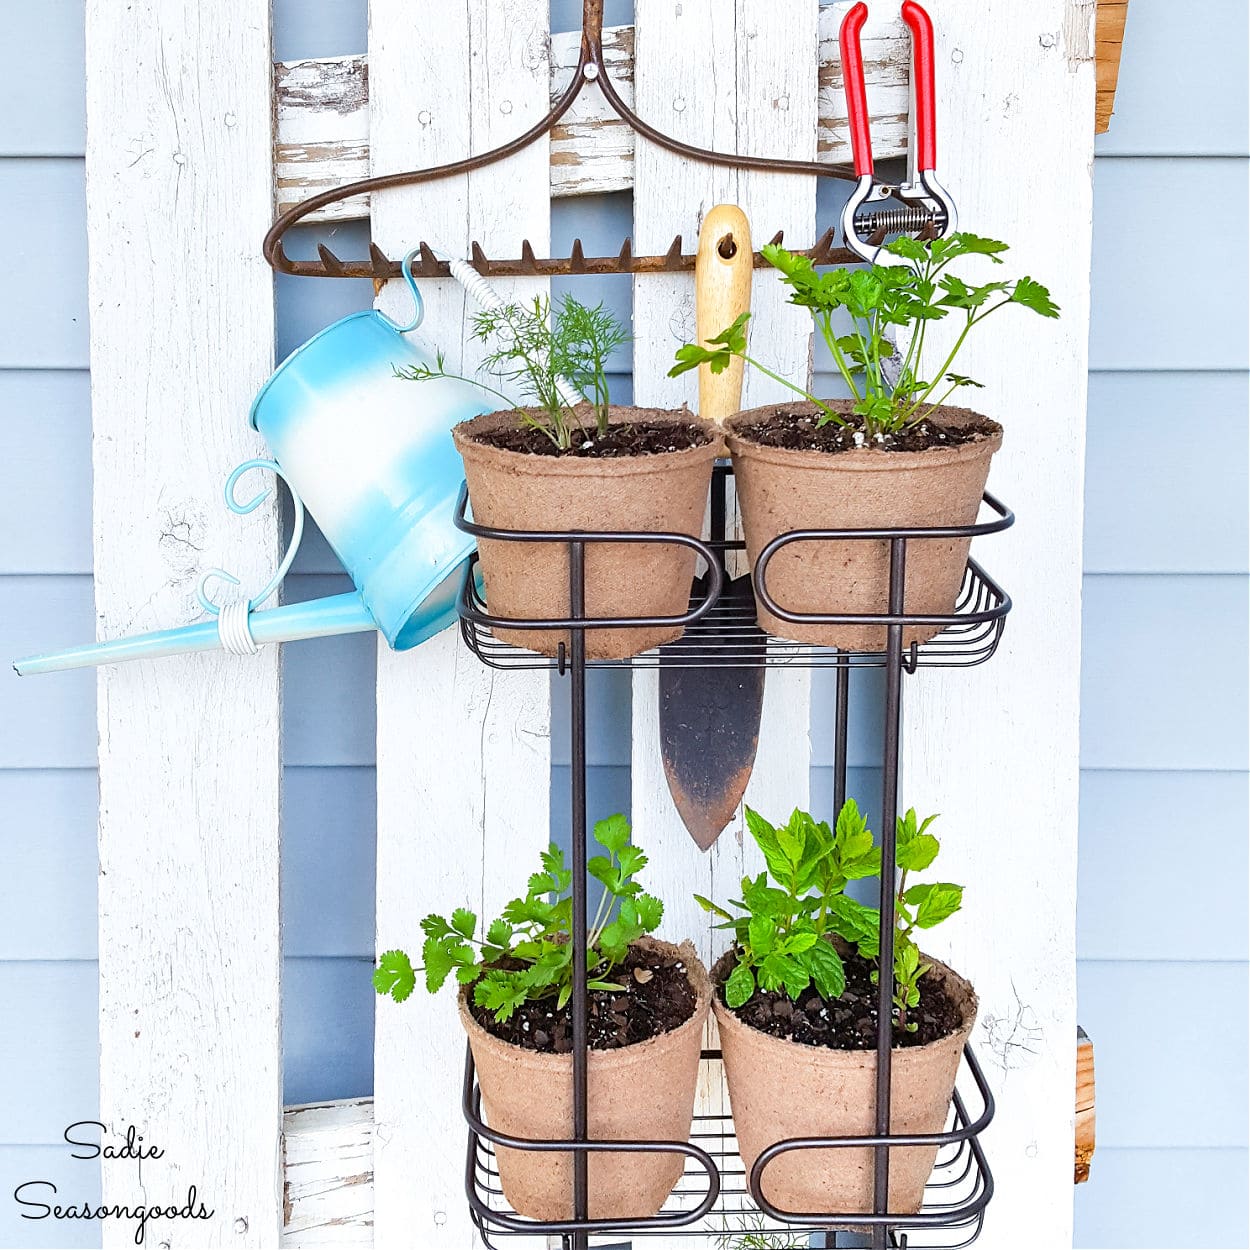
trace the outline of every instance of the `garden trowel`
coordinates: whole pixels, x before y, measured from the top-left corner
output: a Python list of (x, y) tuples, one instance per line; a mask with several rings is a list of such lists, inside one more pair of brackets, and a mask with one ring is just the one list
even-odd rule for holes
[[(766, 636), (756, 627), (750, 573), (726, 581), (718, 606), (706, 617), (690, 626), (681, 640), (660, 649), (659, 716), (661, 752), (668, 785), (683, 823), (701, 849), (708, 850), (732, 819), (744, 795), (757, 752), (764, 689)], [(702, 344), (750, 310), (753, 252), (746, 215), (734, 205), (720, 205), (709, 211), (702, 226), (695, 270), (696, 336)], [(723, 372), (714, 375), (706, 364), (699, 367), (699, 414), (718, 422), (740, 410), (743, 362), (735, 357)], [(735, 627), (733, 650), (735, 666), (713, 663), (703, 667), (681, 667), (684, 653), (711, 653), (728, 617), (751, 624)], [(723, 540), (733, 528), (732, 499), (726, 499), (727, 479), (718, 472), (713, 481), (711, 540)], [(705, 577), (695, 581), (695, 597), (707, 591)]]

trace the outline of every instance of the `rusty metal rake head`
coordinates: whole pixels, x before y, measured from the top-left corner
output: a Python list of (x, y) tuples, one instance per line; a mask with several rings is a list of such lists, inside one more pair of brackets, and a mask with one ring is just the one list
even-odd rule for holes
[[(371, 244), (368, 259), (344, 260), (323, 245), (318, 247), (318, 260), (291, 260), (281, 244), (288, 230), (306, 217), (327, 205), (367, 193), (431, 182), (484, 168), (519, 152), (554, 128), (588, 84), (594, 83), (615, 113), (641, 137), (689, 160), (725, 167), (855, 181), (855, 173), (849, 165), (726, 153), (695, 146), (666, 135), (638, 116), (619, 94), (609, 73), (603, 46), (603, 0), (584, 0), (582, 37), (578, 63), (569, 86), (544, 117), (514, 139), (492, 150), (438, 166), (362, 179), (310, 197), (278, 216), (264, 239), (263, 250), (267, 262), (278, 272), (307, 277), (370, 278), (379, 283), (401, 275), (401, 263)], [(552, 276), (694, 271), (695, 254), (684, 252), (682, 235), (676, 235), (664, 254), (636, 255), (628, 237), (616, 255), (587, 257), (578, 238), (567, 257), (537, 258), (529, 241), (523, 242), (520, 257), (504, 259), (488, 257), (478, 242), (471, 244), (472, 264), (483, 276)], [(855, 264), (860, 258), (849, 249), (834, 246), (835, 231), (830, 229), (805, 254), (818, 264)], [(419, 277), (448, 277), (448, 265), (424, 241), (412, 269)], [(778, 232), (771, 241), (780, 244), (783, 235)], [(767, 263), (756, 253), (755, 266)]]

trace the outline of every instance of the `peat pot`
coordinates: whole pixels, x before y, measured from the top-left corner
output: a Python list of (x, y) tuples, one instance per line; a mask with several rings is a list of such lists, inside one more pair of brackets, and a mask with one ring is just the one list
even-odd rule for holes
[[(742, 1022), (720, 1000), (718, 991), (713, 999), (736, 1133), (748, 1175), (761, 1151), (776, 1142), (794, 1137), (868, 1135), (875, 1133), (875, 1051), (852, 1051), (805, 1045), (767, 1035)], [(891, 1130), (897, 1133), (939, 1133), (945, 1129), (961, 1055), (975, 1022), (977, 999), (971, 985), (942, 963), (923, 956), (943, 978), (947, 990), (962, 1007), (963, 1025), (957, 1032), (926, 1045), (893, 1049), (891, 1090)], [(810, 1214), (871, 1212), (873, 1200), (873, 1152), (872, 1148), (828, 1148), (785, 1152), (767, 1165), (762, 1176), (762, 1195), (784, 1212)], [(890, 1150), (889, 1211), (907, 1215), (918, 1211), (938, 1150), (934, 1147), (897, 1147)]]
[[(994, 424), (991, 436), (961, 446), (913, 452), (893, 452), (867, 447), (836, 453), (766, 447), (741, 435), (738, 430), (779, 410), (776, 404), (739, 413), (725, 423), (751, 566), (764, 548), (779, 535), (795, 530), (971, 525), (975, 522), (993, 454), (1002, 443), (1002, 429)], [(889, 544), (886, 540), (847, 540), (826, 542), (794, 542), (771, 557), (766, 570), (766, 587), (775, 604), (791, 612), (881, 614), (888, 612)], [(945, 616), (953, 613), (963, 579), (970, 539), (912, 539), (906, 543), (905, 612)], [(881, 651), (887, 646), (885, 626), (792, 624), (781, 620), (759, 605), (756, 619), (765, 632), (795, 641), (859, 651)], [(955, 428), (986, 419), (964, 408), (935, 408), (931, 420), (940, 427)], [(904, 647), (934, 637), (940, 626), (909, 626), (903, 632)], [(815, 404), (783, 405), (780, 410), (798, 417), (817, 412)], [(833, 401), (830, 407), (849, 414), (850, 402)]]
[[(701, 533), (713, 462), (721, 446), (718, 431), (689, 413), (618, 407), (611, 409), (611, 423), (692, 424), (707, 432), (707, 444), (674, 452), (602, 459), (521, 453), (478, 442), (482, 435), (519, 424), (515, 411), (486, 414), (457, 426), (452, 433), (463, 460), (474, 522), (491, 527), (523, 531), (606, 530), (683, 533), (697, 538)], [(681, 616), (688, 608), (697, 555), (690, 547), (644, 543), (593, 543), (586, 546), (585, 609), (587, 617)], [(478, 543), (488, 611), (494, 616), (524, 619), (563, 619), (570, 614), (567, 545), (483, 539)], [(680, 637), (681, 627), (586, 630), (588, 659), (626, 658)], [(511, 644), (554, 656), (568, 632), (496, 629), (496, 637)]]
[[(697, 996), (694, 1014), (678, 1028), (643, 1042), (613, 1050), (592, 1050), (588, 1057), (588, 1127), (590, 1138), (686, 1142), (690, 1132), (703, 1033), (711, 995), (709, 977), (689, 942), (679, 947), (653, 939), (641, 940), (680, 956)], [(462, 990), (459, 1013), (472, 1050), (487, 1123), (500, 1133), (533, 1140), (568, 1139), (572, 1136), (572, 1057), (526, 1050), (491, 1035), (472, 1017)], [(684, 1154), (597, 1152), (588, 1154), (588, 1212), (590, 1218), (646, 1218), (658, 1212), (683, 1172)], [(496, 1147), (501, 1186), (509, 1204), (522, 1216), (543, 1221), (572, 1219), (573, 1155)]]

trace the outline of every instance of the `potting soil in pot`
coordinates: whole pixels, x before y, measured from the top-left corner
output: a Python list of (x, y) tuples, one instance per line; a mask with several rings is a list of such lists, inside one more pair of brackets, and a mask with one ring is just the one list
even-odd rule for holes
[(869, 440), (864, 437), (860, 418), (848, 417), (850, 424), (843, 426), (830, 422), (822, 426), (817, 424), (817, 414), (794, 414), (781, 409), (771, 416), (765, 415), (752, 423), (739, 426), (737, 432), (761, 445), (792, 450), (835, 453), (868, 447), (897, 452), (917, 452), (981, 442), (1001, 431), (999, 426), (987, 420), (974, 421), (960, 427), (942, 427), (928, 420), (920, 421), (906, 429)]
[[(588, 1042), (591, 1050), (611, 1050), (647, 1040), (672, 1030), (689, 1020), (696, 1008), (697, 995), (688, 978), (684, 961), (669, 949), (637, 946), (631, 948), (622, 967), (613, 974), (613, 982), (623, 986), (623, 992), (588, 991)], [(564, 1054), (572, 1050), (572, 1004), (557, 1010), (554, 998), (523, 1003), (506, 1022), (499, 1023), (491, 1011), (474, 1005), (469, 1008), (477, 1022), (492, 1035), (517, 1046), (542, 1053)]]
[[(842, 955), (847, 979), (843, 997), (828, 1003), (811, 986), (795, 1001), (783, 990), (774, 991), (758, 990), (734, 1014), (744, 1023), (764, 1033), (809, 1046), (820, 1046), (843, 1050), (875, 1050), (878, 1014), (877, 1005), (878, 986), (870, 978), (876, 964), (854, 952)], [(924, 1046), (956, 1032), (964, 1025), (965, 1006), (948, 995), (944, 979), (932, 970), (920, 980), (921, 1003), (908, 1011), (908, 1021), (918, 1026), (914, 1032), (894, 1026), (894, 1047)], [(733, 968), (728, 955), (717, 964), (713, 974), (718, 996), (723, 1003), (723, 978)]]
[(536, 429), (499, 429), (479, 437), (478, 441), (486, 445), (510, 451), (533, 455), (606, 459), (673, 452), (706, 445), (708, 441), (706, 433), (692, 424), (651, 423), (643, 419), (627, 425), (612, 426), (603, 437), (598, 436), (592, 424), (567, 450), (560, 451), (546, 434)]

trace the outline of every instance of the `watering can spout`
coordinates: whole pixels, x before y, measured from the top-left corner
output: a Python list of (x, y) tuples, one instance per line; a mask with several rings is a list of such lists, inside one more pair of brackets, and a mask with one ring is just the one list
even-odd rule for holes
[[(13, 667), (22, 676), (143, 659), (150, 659), (224, 648), (218, 620), (210, 619), (190, 625), (97, 643), (15, 661)], [(247, 622), (252, 640), (259, 645), (376, 630), (377, 625), (358, 591), (250, 613)]]

